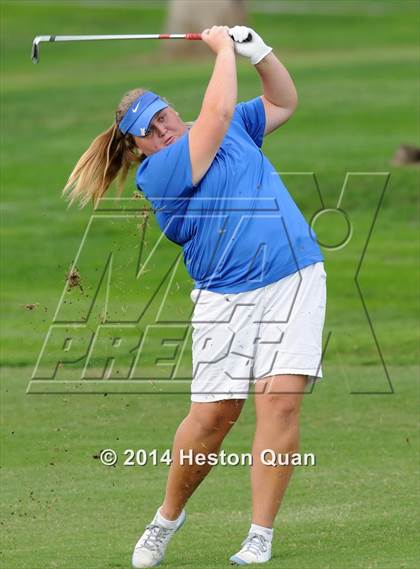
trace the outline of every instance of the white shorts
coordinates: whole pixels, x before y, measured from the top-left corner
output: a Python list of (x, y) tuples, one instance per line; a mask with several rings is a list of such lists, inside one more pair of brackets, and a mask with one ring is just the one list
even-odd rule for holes
[(192, 337), (193, 379), (191, 389), (191, 400), (195, 402), (209, 402), (230, 399), (247, 399), (250, 383), (269, 376), (281, 374), (292, 374), (307, 375), (311, 379), (322, 378), (322, 332), (325, 318), (326, 302), (326, 275), (323, 262), (317, 262), (272, 284), (250, 291), (234, 294), (222, 294), (206, 290), (194, 289), (191, 293), (191, 299), (195, 305), (192, 320), (193, 332)]

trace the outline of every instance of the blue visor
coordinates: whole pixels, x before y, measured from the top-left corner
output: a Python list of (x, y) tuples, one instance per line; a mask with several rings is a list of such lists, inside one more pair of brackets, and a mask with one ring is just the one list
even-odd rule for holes
[(118, 125), (121, 132), (125, 135), (128, 131), (131, 135), (142, 137), (146, 136), (148, 130), (151, 122), (155, 114), (163, 109), (168, 107), (169, 105), (153, 92), (147, 91), (134, 101)]

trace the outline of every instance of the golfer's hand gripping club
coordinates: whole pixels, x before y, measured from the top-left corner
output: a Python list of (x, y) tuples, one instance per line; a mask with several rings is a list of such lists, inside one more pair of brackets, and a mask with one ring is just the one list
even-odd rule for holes
[(251, 28), (244, 26), (236, 26), (229, 29), (229, 34), (233, 39), (236, 53), (249, 59), (253, 65), (257, 64), (272, 51), (272, 47), (266, 45), (261, 37)]
[(216, 54), (218, 54), (220, 50), (226, 48), (234, 52), (234, 43), (229, 33), (229, 28), (226, 26), (213, 26), (204, 30), (201, 35), (203, 42)]

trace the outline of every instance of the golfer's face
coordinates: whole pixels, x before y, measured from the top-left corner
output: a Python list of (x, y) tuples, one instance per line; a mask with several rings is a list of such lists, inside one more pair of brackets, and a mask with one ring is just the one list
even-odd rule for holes
[(145, 155), (150, 155), (175, 142), (188, 129), (175, 111), (172, 108), (168, 107), (156, 114), (150, 124), (149, 130), (147, 135), (143, 137), (135, 137), (136, 144)]

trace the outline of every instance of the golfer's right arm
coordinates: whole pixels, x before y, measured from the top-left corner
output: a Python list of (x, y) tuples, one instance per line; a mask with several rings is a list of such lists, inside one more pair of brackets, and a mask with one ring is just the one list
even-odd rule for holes
[(202, 38), (216, 54), (216, 59), (212, 75), (207, 88), (199, 115), (189, 133), (189, 144), (193, 183), (197, 185), (209, 168), (217, 152), (228, 129), (234, 112), (237, 99), (237, 84), (235, 55), (233, 42), (228, 33), (228, 28), (224, 26), (213, 26), (212, 28), (203, 32)]

